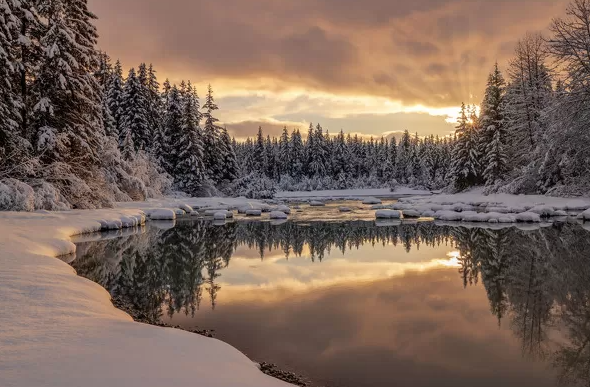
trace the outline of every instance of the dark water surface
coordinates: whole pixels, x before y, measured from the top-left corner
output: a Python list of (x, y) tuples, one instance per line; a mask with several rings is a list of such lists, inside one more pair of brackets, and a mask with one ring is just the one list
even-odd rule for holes
[(132, 236), (103, 235), (102, 240), (79, 243), (77, 258), (71, 263), (79, 274), (104, 286), (116, 298), (126, 302), (152, 322), (164, 322), (189, 328), (214, 329), (216, 337), (231, 344), (255, 360), (275, 363), (284, 368), (304, 375), (318, 385), (350, 387), (429, 386), (590, 386), (590, 232), (577, 225), (557, 225), (531, 230), (512, 228), (496, 230), (435, 225), (431, 222), (381, 226), (369, 221), (292, 223), (238, 222), (216, 227), (211, 222), (186, 220), (171, 224), (152, 223)]

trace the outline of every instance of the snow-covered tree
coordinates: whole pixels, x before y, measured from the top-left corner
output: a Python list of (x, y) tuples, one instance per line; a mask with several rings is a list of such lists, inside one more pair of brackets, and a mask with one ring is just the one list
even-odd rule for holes
[(468, 118), (468, 109), (463, 103), (461, 110), (457, 128), (457, 140), (454, 149), (452, 163), (452, 173), (454, 180), (454, 187), (461, 190), (468, 188), (477, 184), (478, 179), (479, 159), (477, 134), (473, 125)]
[(201, 128), (199, 126), (199, 115), (197, 99), (196, 95), (191, 85), (189, 84), (184, 94), (182, 104), (182, 114), (179, 141), (170, 145), (176, 148), (174, 152), (177, 156), (174, 168), (174, 176), (179, 189), (194, 196), (198, 195), (206, 175), (205, 167), (203, 161), (203, 148)]
[(505, 81), (496, 63), (493, 71), (489, 76), (484, 98), (481, 107), (481, 111), (480, 122), (481, 130), (479, 138), (480, 144), (480, 152), (483, 156), (481, 161), (484, 168), (483, 176), (487, 184), (492, 184), (504, 177), (508, 171), (506, 150), (507, 136), (505, 126), (505, 103), (504, 99), (505, 93)]
[[(124, 87), (120, 109), (121, 113), (120, 130), (120, 138), (121, 144), (125, 139), (130, 131), (136, 150), (150, 151), (153, 138), (153, 134), (149, 125), (148, 106), (146, 91), (141, 79), (137, 77), (135, 69), (131, 68)], [(147, 75), (144, 68), (142, 77), (145, 79)]]
[(218, 108), (215, 102), (211, 85), (209, 85), (205, 104), (203, 106), (203, 111), (202, 115), (204, 120), (204, 138), (203, 142), (204, 146), (204, 163), (209, 178), (215, 182), (220, 182), (223, 175), (223, 153), (221, 147), (220, 128), (217, 124), (218, 120), (214, 115)]

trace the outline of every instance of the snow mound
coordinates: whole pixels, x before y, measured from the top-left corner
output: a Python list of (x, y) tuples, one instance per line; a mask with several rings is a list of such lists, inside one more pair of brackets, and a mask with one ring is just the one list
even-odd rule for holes
[(449, 221), (459, 221), (463, 220), (464, 214), (458, 212), (447, 210), (439, 210), (434, 214), (434, 218), (438, 220)]
[(403, 215), (404, 218), (419, 218), (421, 217), (421, 213), (415, 210), (406, 210), (402, 211)]
[(376, 211), (375, 215), (377, 219), (402, 219), (403, 215), (401, 211), (393, 210), (380, 210)]
[(367, 205), (378, 205), (382, 204), (382, 201), (379, 199), (372, 197), (368, 198), (367, 198), (362, 201), (362, 204)]
[(185, 213), (190, 214), (193, 212), (193, 208), (190, 206), (184, 203), (181, 204), (177, 207), (185, 212)]
[(282, 212), (286, 214), (291, 214), (291, 208), (285, 205), (281, 205), (276, 208), (276, 211), (278, 211)]
[(279, 211), (272, 211), (270, 214), (270, 219), (288, 219), (288, 215), (286, 213)]
[(171, 209), (156, 209), (147, 212), (148, 217), (153, 220), (175, 220), (176, 218), (176, 211)]
[(549, 206), (535, 206), (528, 211), (534, 213), (535, 213), (543, 217), (549, 217), (554, 216), (555, 212), (554, 208)]
[(532, 212), (525, 212), (516, 215), (516, 220), (517, 222), (526, 223), (540, 223), (541, 221), (541, 217), (539, 214)]
[(262, 210), (258, 209), (251, 209), (246, 211), (246, 216), (255, 217), (260, 217), (262, 214)]
[(220, 212), (216, 212), (213, 216), (214, 220), (225, 220), (227, 217), (227, 211), (218, 211)]
[(199, 212), (198, 211), (194, 211), (194, 210), (190, 212), (190, 216), (196, 217), (200, 216)]
[(312, 207), (324, 207), (325, 205), (325, 203), (324, 202), (316, 201), (312, 201), (308, 204)]

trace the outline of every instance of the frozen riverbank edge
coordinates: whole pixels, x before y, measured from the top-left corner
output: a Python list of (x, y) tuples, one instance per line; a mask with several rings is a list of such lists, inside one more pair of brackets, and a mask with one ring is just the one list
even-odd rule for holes
[[(114, 307), (106, 290), (98, 285), (77, 275), (71, 266), (54, 257), (73, 253), (76, 247), (71, 241), (71, 236), (99, 231), (107, 224), (129, 223), (134, 219), (141, 221), (144, 209), (158, 207), (162, 202), (123, 204), (128, 207), (105, 210), (74, 211), (59, 213), (0, 213), (0, 333), (0, 386), (5, 387), (101, 387), (107, 385), (138, 387), (184, 386), (231, 387), (278, 387), (290, 385), (262, 373), (254, 363), (238, 350), (223, 342), (180, 330), (163, 328), (134, 322), (130, 316)], [(242, 206), (245, 200), (220, 199), (188, 199), (183, 201), (196, 206)]]

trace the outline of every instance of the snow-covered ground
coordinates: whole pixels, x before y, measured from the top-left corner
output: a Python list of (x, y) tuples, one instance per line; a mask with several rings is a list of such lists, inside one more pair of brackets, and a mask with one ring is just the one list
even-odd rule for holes
[[(75, 211), (59, 213), (0, 213), (0, 387), (84, 387), (125, 386), (131, 387), (192, 386), (223, 387), (245, 386), (256, 387), (279, 387), (287, 384), (263, 374), (247, 357), (234, 348), (220, 341), (179, 330), (161, 328), (134, 322), (128, 315), (118, 310), (111, 304), (108, 292), (96, 284), (78, 276), (70, 266), (54, 257), (74, 252), (75, 246), (69, 238), (76, 234), (97, 231), (105, 224), (122, 224), (131, 219), (143, 220), (141, 208), (153, 208), (160, 204), (170, 207), (171, 202), (123, 204), (121, 208), (110, 210)], [(246, 204), (243, 200), (198, 199), (187, 201), (195, 206), (242, 206)]]
[(305, 191), (298, 191), (292, 192), (284, 191), (278, 192), (275, 196), (277, 199), (300, 200), (325, 199), (334, 200), (351, 200), (360, 199), (368, 197), (391, 198), (398, 198), (411, 195), (432, 195), (432, 191), (417, 190), (401, 187), (393, 191), (386, 189), (361, 189), (339, 190), (313, 191), (309, 192)]

